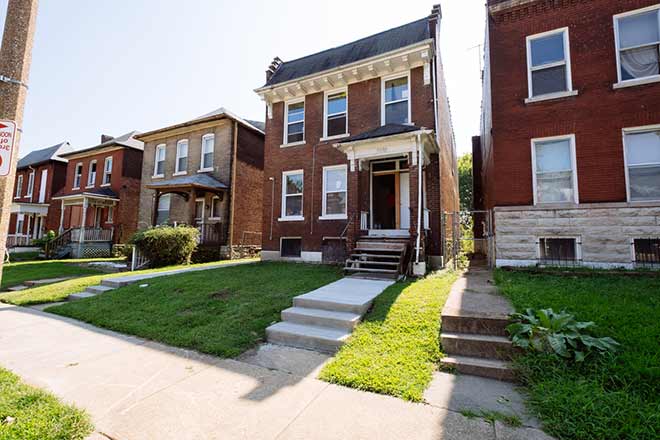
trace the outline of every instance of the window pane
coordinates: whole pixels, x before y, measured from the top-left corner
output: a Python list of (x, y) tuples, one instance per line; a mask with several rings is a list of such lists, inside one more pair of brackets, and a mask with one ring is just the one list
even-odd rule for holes
[(187, 157), (180, 157), (178, 160), (178, 171), (186, 171), (187, 169)]
[(327, 111), (329, 115), (346, 112), (346, 95), (345, 91), (340, 93), (328, 96)]
[(532, 72), (532, 88), (533, 96), (536, 96), (565, 91), (567, 90), (566, 73), (566, 65), (539, 70)]
[(325, 187), (326, 191), (346, 191), (346, 169), (327, 169), (325, 172), (326, 183), (325, 181), (326, 186)]
[(303, 192), (303, 174), (296, 174), (294, 175), (286, 175), (286, 194), (299, 194)]
[(211, 168), (213, 165), (213, 152), (209, 152), (211, 153), (205, 153), (203, 157), (203, 163), (202, 167), (205, 168)]
[(214, 147), (214, 138), (212, 137), (207, 137), (209, 138), (204, 138), (203, 147), (204, 154), (205, 153), (212, 152)]
[(658, 46), (651, 46), (642, 48), (623, 51), (620, 53), (621, 75), (622, 80), (627, 80), (646, 77), (660, 74), (660, 59)]
[(559, 33), (546, 37), (535, 39), (530, 42), (532, 67), (536, 67), (551, 63), (562, 61), (565, 59), (564, 42), (564, 33)]
[(385, 82), (385, 102), (395, 101), (404, 99), (408, 99), (408, 81), (406, 76), (401, 78), (394, 79)]
[(293, 122), (304, 121), (304, 102), (294, 104), (290, 104), (288, 107), (288, 121), (289, 123)]
[(557, 261), (564, 260), (576, 260), (576, 244), (575, 239), (568, 238), (564, 239), (556, 238), (541, 238), (539, 242), (541, 253), (541, 260), (553, 260)]
[(346, 214), (346, 192), (338, 192), (334, 193), (330, 193), (326, 194), (326, 215)]
[(629, 174), (630, 196), (632, 201), (655, 200), (660, 200), (660, 166), (653, 166), (651, 167), (637, 167), (629, 168)]
[(643, 45), (660, 41), (658, 18), (658, 11), (650, 11), (652, 12), (643, 13), (619, 19), (618, 23), (619, 31), (619, 43), (621, 49)]
[(570, 147), (570, 140), (565, 140), (546, 142), (539, 142), (535, 144), (536, 154), (536, 170), (541, 173), (550, 172), (572, 170)]
[(660, 130), (651, 132), (628, 134), (625, 135), (626, 152), (626, 159), (628, 166), (632, 165), (656, 163), (660, 164)]
[(286, 196), (286, 207), (285, 216), (302, 216), (302, 195), (297, 196)]
[(408, 102), (406, 101), (396, 103), (392, 104), (387, 104), (385, 107), (385, 124), (404, 124), (408, 123)]
[(343, 115), (330, 117), (327, 122), (327, 136), (332, 136), (344, 134), (346, 133), (346, 117), (344, 113)]
[(569, 202), (574, 201), (572, 183), (572, 172), (567, 172), (549, 173), (537, 175), (537, 202), (542, 203), (556, 203)]
[(212, 202), (212, 216), (216, 218), (219, 218), (221, 214), (221, 202), (219, 198), (214, 198)]
[(203, 218), (203, 214), (204, 202), (202, 201), (196, 201), (195, 206), (195, 219), (199, 219), (200, 220)]
[(287, 143), (301, 142), (304, 140), (302, 131), (299, 133), (295, 133), (293, 134), (289, 133), (287, 137)]
[(156, 173), (157, 175), (161, 175), (164, 174), (164, 161), (161, 161), (157, 163), (156, 168)]

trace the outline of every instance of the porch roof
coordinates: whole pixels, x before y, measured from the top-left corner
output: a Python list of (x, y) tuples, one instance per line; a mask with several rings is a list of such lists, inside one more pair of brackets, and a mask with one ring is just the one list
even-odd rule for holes
[(160, 189), (158, 190), (177, 188), (194, 188), (215, 191), (228, 189), (228, 186), (208, 174), (196, 174), (192, 175), (188, 175), (151, 183), (146, 185), (147, 188), (152, 189)]
[(47, 215), (48, 211), (49, 204), (45, 203), (31, 203), (17, 202), (13, 202), (10, 209), (10, 213), (25, 214), (30, 214)]
[(59, 193), (51, 198), (56, 199), (75, 199), (79, 198), (81, 199), (85, 197), (99, 199), (120, 201), (120, 197), (110, 188), (99, 188), (97, 189), (93, 189), (76, 193), (63, 194)]
[(341, 140), (336, 144), (342, 144), (359, 141), (384, 137), (417, 131), (424, 130), (424, 128), (409, 124), (386, 124), (376, 128)]

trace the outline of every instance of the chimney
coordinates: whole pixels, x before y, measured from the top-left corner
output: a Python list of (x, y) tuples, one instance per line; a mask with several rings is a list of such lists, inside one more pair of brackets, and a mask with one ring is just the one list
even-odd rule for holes
[(114, 137), (114, 136), (109, 135), (105, 134), (102, 134), (101, 137), (101, 143), (104, 143), (109, 141), (115, 138)]
[(442, 19), (442, 10), (440, 4), (437, 4), (432, 7), (431, 13), (429, 17), (429, 30), (432, 37), (435, 37), (438, 21)]
[(272, 77), (282, 64), (283, 63), (281, 59), (277, 56), (276, 56), (271, 63), (268, 68), (266, 72), (266, 76), (268, 82)]

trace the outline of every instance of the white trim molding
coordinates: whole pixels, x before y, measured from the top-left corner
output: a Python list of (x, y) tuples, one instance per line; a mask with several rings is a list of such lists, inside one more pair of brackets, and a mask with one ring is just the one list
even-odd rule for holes
[[(215, 133), (207, 133), (201, 137), (200, 160), (200, 167), (198, 171), (200, 173), (214, 171), (215, 149)], [(206, 143), (210, 139), (212, 140), (211, 157), (211, 167), (204, 167), (204, 158), (205, 154), (209, 154), (204, 151)]]
[[(299, 168), (298, 170), (282, 171), (282, 182), (281, 205), (281, 215), (278, 221), (304, 221), (304, 170)], [(287, 192), (287, 177), (292, 175), (301, 175), (302, 177), (303, 188), (301, 193), (289, 194)], [(286, 215), (286, 197), (301, 196), (301, 202), (300, 215)]]
[[(327, 166), (323, 167), (322, 174), (322, 214), (319, 218), (319, 220), (347, 220), (348, 202), (348, 168), (346, 164), (340, 164), (342, 165)], [(344, 212), (339, 214), (327, 214), (327, 195), (330, 193), (342, 193), (342, 192), (346, 194)], [(336, 170), (342, 170), (345, 178), (343, 190), (328, 190), (327, 173), (329, 171), (334, 171)]]
[[(283, 140), (282, 147), (285, 147), (297, 145), (302, 145), (306, 143), (305, 138), (306, 132), (305, 122), (305, 118), (306, 106), (305, 97), (289, 100), (284, 102), (283, 133)], [(288, 120), (289, 112), (289, 106), (300, 103), (303, 103), (302, 120), (303, 121), (296, 121), (290, 124)], [(289, 130), (289, 125), (301, 123), (302, 122), (302, 141), (288, 142)]]
[(559, 202), (548, 202), (544, 203), (538, 201), (537, 186), (536, 153), (536, 144), (556, 141), (569, 140), (572, 171), (573, 199), (562, 204), (578, 204), (579, 202), (578, 180), (577, 171), (576, 148), (576, 139), (575, 134), (567, 134), (569, 135), (564, 135), (541, 138), (535, 138), (531, 139), (531, 166), (533, 189), (533, 204), (542, 206), (546, 205), (555, 205)]
[(652, 46), (660, 46), (660, 41), (645, 44), (638, 46), (627, 47), (622, 50), (620, 43), (619, 20), (628, 17), (651, 12), (656, 11), (659, 31), (660, 33), (660, 4), (650, 6), (614, 15), (613, 20), (615, 43), (615, 55), (617, 70), (617, 83), (613, 84), (613, 89), (618, 89), (660, 82), (660, 74), (645, 77), (623, 80), (621, 75), (622, 71), (620, 55), (622, 51), (647, 47)]

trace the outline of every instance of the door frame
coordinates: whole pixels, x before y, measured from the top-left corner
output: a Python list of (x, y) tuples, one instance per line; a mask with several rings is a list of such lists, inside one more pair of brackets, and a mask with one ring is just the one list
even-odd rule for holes
[[(400, 176), (401, 173), (409, 173), (409, 164), (407, 168), (400, 168), (400, 160), (408, 160), (408, 156), (400, 156), (391, 158), (374, 160), (370, 162), (369, 166), (370, 176), (370, 184), (369, 188), (370, 194), (370, 210), (369, 215), (370, 219), (369, 224), (370, 230), (374, 230), (374, 212), (373, 208), (374, 204), (373, 192), (374, 184), (374, 176), (391, 175), (395, 175), (395, 196), (397, 209), (395, 211), (395, 231), (400, 230), (401, 211)], [(373, 164), (378, 163), (387, 163), (390, 162), (395, 162), (395, 170), (373, 171)]]

